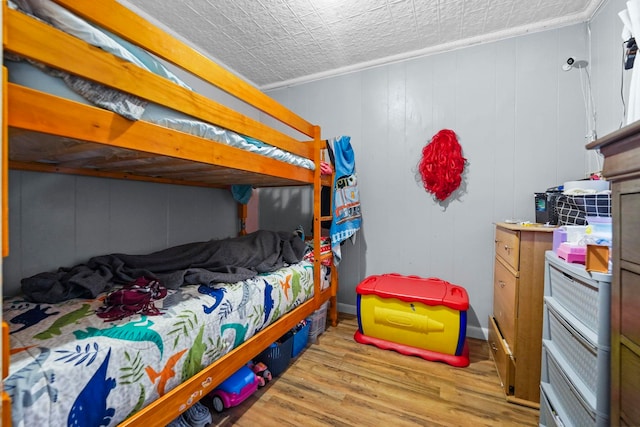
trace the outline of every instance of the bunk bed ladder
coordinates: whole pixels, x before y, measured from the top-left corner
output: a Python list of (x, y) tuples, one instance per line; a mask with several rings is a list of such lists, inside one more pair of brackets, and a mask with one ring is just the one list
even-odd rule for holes
[[(333, 205), (333, 188), (335, 180), (333, 174), (329, 175), (322, 175), (321, 172), (320, 162), (328, 160), (327, 141), (319, 139), (319, 128), (315, 127), (317, 132), (314, 138), (316, 146), (316, 153), (320, 154), (316, 162), (316, 167), (314, 175), (314, 206), (313, 210), (314, 214), (313, 229), (314, 265), (314, 272), (315, 294), (319, 296), (315, 298), (317, 309), (327, 299), (321, 291), (321, 266), (322, 261), (332, 258), (331, 252), (327, 254), (321, 254), (322, 223), (328, 221), (332, 221)], [(333, 326), (337, 326), (337, 305), (338, 271), (337, 266), (331, 264), (330, 287), (324, 291), (329, 293), (330, 306), (329, 313), (329, 317)], [(330, 193), (328, 215), (323, 215), (324, 209), (322, 197), (322, 188), (330, 188)]]
[[(6, 67), (3, 67), (2, 76), (2, 116), (1, 169), (2, 215), (1, 219), (2, 235), (2, 256), (6, 257), (9, 253), (8, 228), (8, 148), (7, 103), (7, 89), (8, 75)], [(9, 338), (9, 328), (6, 322), (2, 321), (1, 343), (0, 348), (1, 366), (0, 390), (1, 394), (0, 409), (0, 424), (6, 426), (11, 426), (11, 401), (8, 394), (4, 390), (4, 381), (8, 376), (10, 359)], [(2, 320), (2, 315), (0, 315), (0, 320)]]

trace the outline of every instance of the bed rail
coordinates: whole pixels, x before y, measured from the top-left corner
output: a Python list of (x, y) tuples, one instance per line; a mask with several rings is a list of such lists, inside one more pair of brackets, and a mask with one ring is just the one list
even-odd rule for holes
[[(7, 88), (8, 96), (8, 121), (11, 139), (10, 150), (10, 168), (111, 177), (180, 184), (222, 187), (233, 184), (252, 184), (256, 186), (302, 185), (313, 182), (313, 172), (308, 170), (222, 144), (215, 144), (210, 141), (181, 132), (167, 132), (166, 128), (143, 121), (133, 122), (106, 110), (81, 104), (10, 83)], [(21, 129), (35, 129), (39, 132), (37, 139), (30, 133)]]

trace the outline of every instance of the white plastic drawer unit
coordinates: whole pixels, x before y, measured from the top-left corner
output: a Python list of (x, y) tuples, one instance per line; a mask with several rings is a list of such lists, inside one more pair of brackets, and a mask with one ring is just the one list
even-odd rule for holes
[(607, 426), (609, 422), (610, 404), (610, 321), (611, 275), (586, 272), (584, 265), (568, 263), (551, 251), (545, 252), (545, 274), (541, 387), (543, 396), (540, 414), (540, 425), (547, 426), (557, 425), (583, 427), (590, 426)]

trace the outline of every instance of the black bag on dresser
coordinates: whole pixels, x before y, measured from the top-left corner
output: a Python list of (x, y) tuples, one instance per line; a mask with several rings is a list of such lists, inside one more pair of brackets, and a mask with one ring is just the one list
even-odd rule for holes
[(595, 217), (611, 217), (611, 194), (607, 193), (600, 194), (568, 195), (563, 194), (558, 197), (556, 203), (556, 208), (558, 219), (558, 225), (587, 225), (586, 217), (590, 216)]

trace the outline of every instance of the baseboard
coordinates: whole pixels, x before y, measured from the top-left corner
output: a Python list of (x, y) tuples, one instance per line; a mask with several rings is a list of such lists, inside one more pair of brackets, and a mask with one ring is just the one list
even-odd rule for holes
[[(477, 326), (471, 326), (467, 325), (467, 337), (483, 340), (488, 340), (488, 329)], [(353, 315), (357, 315), (357, 308), (355, 305), (351, 305), (342, 303), (338, 303), (338, 311), (344, 313)]]
[(467, 337), (487, 341), (488, 339), (488, 330), (487, 328), (483, 328), (479, 326), (471, 326), (467, 325)]
[(338, 303), (338, 311), (344, 313), (353, 315), (357, 315), (357, 307), (354, 305), (350, 305), (342, 303)]

